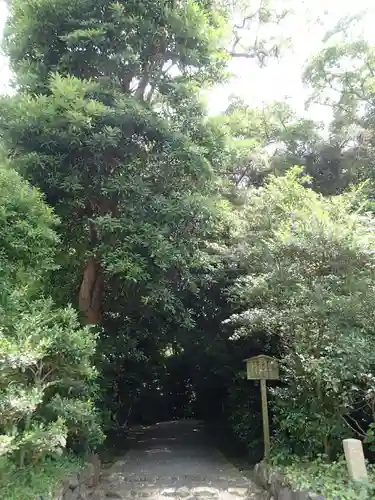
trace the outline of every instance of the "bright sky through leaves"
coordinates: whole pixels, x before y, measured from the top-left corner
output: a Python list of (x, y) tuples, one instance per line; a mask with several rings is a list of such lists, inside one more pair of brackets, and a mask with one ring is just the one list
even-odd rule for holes
[[(263, 103), (278, 100), (290, 99), (297, 111), (303, 114), (307, 91), (301, 81), (301, 75), (305, 61), (320, 48), (322, 39), (327, 30), (335, 26), (338, 21), (345, 16), (354, 15), (364, 10), (368, 11), (361, 21), (360, 25), (365, 37), (375, 43), (375, 8), (373, 0), (330, 0), (328, 8), (326, 0), (300, 0), (295, 2), (296, 14), (290, 17), (284, 25), (286, 37), (292, 37), (293, 48), (279, 61), (268, 64), (267, 68), (260, 69), (255, 61), (240, 59), (233, 60), (229, 68), (234, 74), (233, 79), (226, 85), (211, 91), (208, 97), (210, 113), (214, 114), (225, 109), (229, 95), (234, 94), (244, 98), (250, 105), (259, 106)], [(5, 58), (0, 55), (0, 92), (8, 91), (11, 74)], [(311, 118), (321, 121), (329, 120), (329, 110), (321, 107), (314, 107), (308, 111)], [(7, 11), (5, 2), (0, 0), (0, 31), (1, 33), (6, 19)], [(289, 0), (293, 5), (295, 0)]]
[[(237, 59), (231, 63), (231, 69), (235, 76), (229, 84), (212, 92), (209, 99), (210, 111), (215, 112), (225, 109), (228, 96), (232, 93), (242, 97), (251, 104), (256, 106), (266, 102), (290, 98), (294, 107), (303, 114), (307, 91), (301, 81), (301, 75), (306, 60), (320, 49), (323, 38), (328, 29), (332, 29), (342, 17), (355, 15), (366, 10), (366, 14), (359, 24), (365, 38), (375, 42), (375, 33), (373, 28), (375, 24), (375, 8), (373, 0), (358, 0), (354, 2), (346, 0), (332, 0), (328, 3), (324, 0), (307, 0), (295, 2), (296, 14), (284, 22), (285, 36), (292, 38), (293, 48), (278, 62), (273, 62), (264, 69), (260, 69), (255, 62)], [(329, 110), (319, 107), (314, 107), (309, 112), (312, 118), (320, 121), (329, 119)]]

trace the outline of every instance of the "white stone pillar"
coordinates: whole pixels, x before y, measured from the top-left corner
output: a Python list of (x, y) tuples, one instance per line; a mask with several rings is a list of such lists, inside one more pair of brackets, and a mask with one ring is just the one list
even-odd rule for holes
[(368, 476), (363, 452), (362, 441), (355, 439), (344, 439), (343, 442), (344, 451), (348, 470), (349, 478), (355, 481), (367, 479)]

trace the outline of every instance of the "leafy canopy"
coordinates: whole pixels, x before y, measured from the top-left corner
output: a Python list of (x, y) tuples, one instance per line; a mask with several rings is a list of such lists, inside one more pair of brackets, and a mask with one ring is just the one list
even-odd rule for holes
[(298, 442), (308, 450), (330, 452), (329, 444), (342, 435), (345, 424), (351, 424), (350, 416), (353, 408), (362, 404), (362, 395), (374, 385), (369, 375), (374, 368), (375, 357), (368, 347), (373, 341), (374, 307), (374, 227), (372, 217), (361, 212), (360, 198), (351, 193), (327, 199), (302, 185), (306, 178), (299, 179), (300, 170), (293, 169), (283, 178), (270, 177), (264, 189), (250, 191), (244, 215), (239, 248), (234, 249), (238, 258), (247, 271), (246, 276), (238, 280), (232, 291), (233, 299), (242, 304), (243, 311), (232, 316), (231, 320), (237, 327), (234, 338), (261, 334), (277, 338), (278, 350), (284, 367), (283, 380), (287, 383), (275, 389), (274, 405), (279, 428), (298, 449)]

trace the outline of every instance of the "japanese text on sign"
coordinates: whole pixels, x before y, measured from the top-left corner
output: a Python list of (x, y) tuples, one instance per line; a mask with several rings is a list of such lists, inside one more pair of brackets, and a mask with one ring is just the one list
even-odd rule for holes
[(247, 370), (247, 380), (279, 380), (279, 366), (277, 360), (268, 356), (260, 355), (246, 360)]

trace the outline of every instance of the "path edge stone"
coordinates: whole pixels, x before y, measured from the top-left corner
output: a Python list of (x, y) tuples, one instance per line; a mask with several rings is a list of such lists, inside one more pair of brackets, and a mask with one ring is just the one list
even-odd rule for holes
[(78, 500), (87, 498), (88, 494), (95, 489), (99, 482), (102, 464), (98, 454), (94, 454), (89, 457), (85, 466), (76, 473), (72, 474), (64, 479), (56, 490), (47, 497), (50, 500)]
[(253, 480), (256, 485), (266, 491), (269, 495), (269, 499), (280, 500), (327, 500), (323, 496), (304, 490), (296, 490), (291, 487), (285, 477), (280, 473), (272, 469), (263, 461), (255, 465), (253, 472)]

